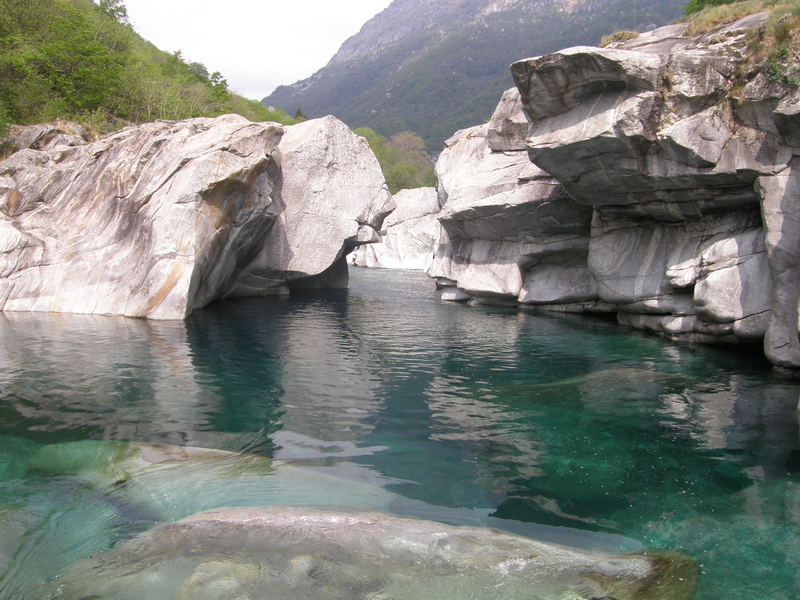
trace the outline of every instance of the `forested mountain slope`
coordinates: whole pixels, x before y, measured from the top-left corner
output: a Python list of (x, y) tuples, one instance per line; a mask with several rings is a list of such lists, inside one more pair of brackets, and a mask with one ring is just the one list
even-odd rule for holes
[(299, 108), (310, 117), (333, 113), (352, 127), (369, 126), (385, 136), (408, 130), (420, 133), (431, 151), (439, 151), (443, 141), (457, 129), (486, 121), (502, 92), (513, 85), (508, 66), (513, 61), (576, 45), (596, 45), (602, 36), (620, 29), (645, 29), (670, 22), (680, 16), (687, 0), (395, 0), (389, 7), (365, 24), (359, 33), (347, 40), (327, 65), (308, 79), (276, 89), (263, 103), (293, 112)]
[(157, 119), (178, 119), (235, 112), (254, 120), (293, 121), (286, 114), (267, 110), (262, 104), (233, 95), (221, 73), (211, 73), (200, 63), (187, 61), (179, 53), (171, 54), (161, 51), (135, 33), (127, 23), (127, 15), (122, 0), (99, 0), (97, 4), (87, 0), (0, 0), (0, 131), (9, 123), (26, 124), (61, 119), (79, 120), (99, 131), (112, 129), (121, 122), (139, 122)]

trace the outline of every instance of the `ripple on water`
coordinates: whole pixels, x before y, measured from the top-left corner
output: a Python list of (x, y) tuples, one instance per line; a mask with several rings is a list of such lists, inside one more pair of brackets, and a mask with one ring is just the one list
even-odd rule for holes
[[(660, 547), (687, 553), (704, 566), (698, 600), (743, 597), (795, 600), (800, 589), (800, 481), (796, 383), (773, 381), (761, 361), (723, 349), (675, 346), (600, 319), (440, 304), (430, 282), (417, 273), (353, 270), (350, 293), (225, 301), (193, 314), (186, 322), (158, 322), (74, 315), (0, 314), (0, 599), (19, 600), (29, 584), (151, 526), (208, 508), (276, 502), (368, 508), (455, 524), (489, 526), (552, 541), (606, 550)], [(47, 473), (28, 467), (29, 458), (51, 443), (126, 440), (242, 452), (272, 461), (266, 471), (232, 474), (221, 466), (182, 470), (156, 469), (131, 484), (121, 477), (105, 483), (81, 473)]]

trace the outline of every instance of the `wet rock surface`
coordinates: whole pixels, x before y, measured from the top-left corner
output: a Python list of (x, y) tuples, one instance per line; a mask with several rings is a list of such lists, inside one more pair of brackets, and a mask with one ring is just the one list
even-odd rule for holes
[(558, 598), (583, 599), (612, 597), (622, 600), (688, 600), (693, 596), (697, 570), (692, 560), (673, 554), (604, 555), (588, 553), (487, 529), (457, 527), (377, 513), (367, 513), (272, 506), (223, 509), (201, 513), (178, 522), (157, 527), (80, 566), (78, 573), (61, 578), (52, 599), (153, 597), (194, 598), (261, 598), (267, 590), (273, 598), (368, 598), (372, 599), (451, 598)]

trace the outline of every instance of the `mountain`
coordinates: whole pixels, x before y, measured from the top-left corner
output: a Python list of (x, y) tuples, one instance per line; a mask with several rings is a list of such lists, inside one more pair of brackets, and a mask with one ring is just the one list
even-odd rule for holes
[(478, 123), (487, 121), (502, 92), (513, 85), (508, 65), (517, 60), (577, 45), (597, 45), (603, 35), (622, 29), (644, 30), (673, 21), (681, 15), (686, 0), (396, 0), (383, 11), (365, 24), (359, 33), (347, 40), (327, 65), (309, 78), (287, 86), (281, 86), (261, 101), (266, 105), (278, 107), (292, 113), (299, 108), (308, 116), (335, 115), (353, 127), (368, 126), (386, 136), (405, 130), (414, 131), (424, 138), (429, 150), (439, 151), (444, 140), (457, 130)]

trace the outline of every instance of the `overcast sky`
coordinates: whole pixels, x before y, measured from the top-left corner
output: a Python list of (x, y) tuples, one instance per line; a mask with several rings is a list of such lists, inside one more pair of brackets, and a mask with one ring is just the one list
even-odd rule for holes
[(347, 38), (357, 33), (365, 22), (388, 6), (392, 0), (347, 0), (340, 2), (325, 0), (229, 0), (221, 1), (187, 0), (125, 0), (130, 22), (138, 33), (161, 49), (171, 52), (181, 50), (185, 59), (203, 63), (210, 72), (219, 71), (227, 78), (230, 88), (246, 97), (259, 100), (270, 93), (278, 85), (289, 84), (309, 76), (325, 65)]

